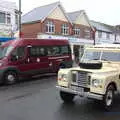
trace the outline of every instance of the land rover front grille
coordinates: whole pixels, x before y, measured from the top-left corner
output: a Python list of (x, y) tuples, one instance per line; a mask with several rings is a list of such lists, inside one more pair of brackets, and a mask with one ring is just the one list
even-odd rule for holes
[(86, 87), (88, 85), (87, 81), (88, 83), (88, 73), (87, 72), (79, 71), (81, 72), (73, 71), (72, 74), (72, 82), (75, 83), (76, 83), (80, 86)]

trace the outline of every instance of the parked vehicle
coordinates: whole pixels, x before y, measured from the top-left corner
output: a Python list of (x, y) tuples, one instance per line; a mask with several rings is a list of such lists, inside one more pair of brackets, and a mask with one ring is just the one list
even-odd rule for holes
[(60, 96), (62, 100), (66, 102), (70, 102), (74, 100), (75, 95), (83, 96), (89, 98), (97, 100), (101, 100), (104, 106), (107, 110), (111, 108), (113, 104), (114, 98), (114, 94), (116, 93), (120, 93), (120, 45), (116, 45), (115, 44), (111, 45), (97, 45), (93, 47), (86, 48), (84, 52), (83, 56), (79, 65), (79, 67), (72, 68), (66, 69), (60, 69), (60, 71), (58, 73), (58, 83), (57, 87), (60, 91)]
[(72, 67), (72, 63), (71, 52), (69, 45), (69, 42), (66, 40), (55, 40), (37, 39), (20, 39), (18, 40), (13, 40), (6, 43), (0, 47), (0, 82), (4, 82), (8, 84), (12, 84), (16, 82), (20, 77), (31, 76), (33, 76), (45, 73), (56, 72), (62, 67), (66, 68), (68, 67)]

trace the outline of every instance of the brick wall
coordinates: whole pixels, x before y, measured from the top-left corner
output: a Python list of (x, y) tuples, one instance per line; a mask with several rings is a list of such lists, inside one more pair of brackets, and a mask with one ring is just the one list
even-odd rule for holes
[(52, 19), (47, 19), (49, 18), (45, 19), (41, 24), (41, 21), (35, 23), (23, 24), (22, 27), (22, 31), (24, 35), (24, 37), (31, 38), (36, 38), (38, 33), (45, 33), (45, 25), (47, 21), (52, 21), (55, 25), (55, 33), (52, 34), (57, 35), (62, 35), (61, 32), (61, 28), (62, 24), (68, 24), (69, 28), (69, 35), (74, 35), (73, 29), (75, 26), (80, 28), (80, 36), (76, 36), (79, 38), (85, 38), (85, 34), (84, 30), (87, 29), (91, 31), (91, 34), (89, 39), (93, 39), (93, 32), (91, 28), (83, 25), (79, 25), (75, 24), (77, 25), (72, 25), (71, 23), (58, 20)]
[(73, 35), (79, 38), (85, 38), (85, 30), (86, 29), (90, 31), (90, 38), (86, 38), (87, 39), (93, 39), (94, 37), (94, 32), (91, 27), (86, 26), (81, 24), (82, 25), (78, 24), (80, 25), (77, 24), (75, 24), (73, 25), (73, 29), (76, 28), (74, 27), (80, 28), (80, 35), (74, 35), (74, 31), (73, 32), (72, 36)]
[(22, 32), (25, 38), (36, 38), (38, 33), (42, 31), (42, 25), (40, 21), (35, 23), (23, 24), (22, 27)]

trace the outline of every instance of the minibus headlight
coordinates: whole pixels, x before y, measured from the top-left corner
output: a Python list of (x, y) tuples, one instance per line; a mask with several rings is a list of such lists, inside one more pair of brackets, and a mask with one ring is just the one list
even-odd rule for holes
[(67, 83), (67, 74), (62, 74), (58, 76), (58, 80), (62, 81), (66, 81)]
[(102, 80), (97, 79), (93, 79), (92, 82), (92, 86), (96, 87), (100, 87), (102, 83)]

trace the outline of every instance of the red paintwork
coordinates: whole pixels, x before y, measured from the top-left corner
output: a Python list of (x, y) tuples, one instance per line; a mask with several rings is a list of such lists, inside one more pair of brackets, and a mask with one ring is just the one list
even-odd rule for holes
[[(17, 61), (11, 61), (11, 54), (1, 60), (0, 60), (3, 64), (4, 65), (0, 66), (0, 70), (3, 69), (4, 69), (11, 66), (15, 66), (21, 73), (25, 73), (24, 75), (26, 76), (27, 75), (31, 76), (36, 75), (42, 72), (42, 73), (51, 72), (55, 72), (57, 71), (59, 66), (61, 62), (61, 60), (70, 61), (72, 61), (71, 54), (67, 54), (63, 56), (52, 56), (48, 57), (50, 56), (38, 57), (30, 57), (28, 51), (29, 48), (26, 46), (35, 46), (39, 45), (48, 46), (57, 45), (55, 46), (62, 45), (67, 45), (70, 43), (66, 40), (53, 40), (49, 39), (51, 40), (43, 39), (24, 39), (22, 38), (20, 39), (7, 42), (3, 45), (1, 46), (4, 47), (10, 46), (9, 45), (14, 47), (14, 49), (19, 46), (23, 46), (27, 47), (25, 49), (24, 55), (25, 54), (23, 58)], [(37, 62), (37, 59), (40, 59), (40, 62)], [(29, 58), (29, 63), (28, 61)], [(53, 65), (50, 65), (51, 64)]]
[(34, 45), (50, 45), (48, 46), (53, 45), (64, 45), (69, 44), (67, 40), (58, 40), (44, 39), (24, 39), (26, 38), (22, 39), (23, 38), (20, 39), (6, 42), (3, 46), (7, 46), (10, 45), (15, 47), (16, 46), (21, 46)]

